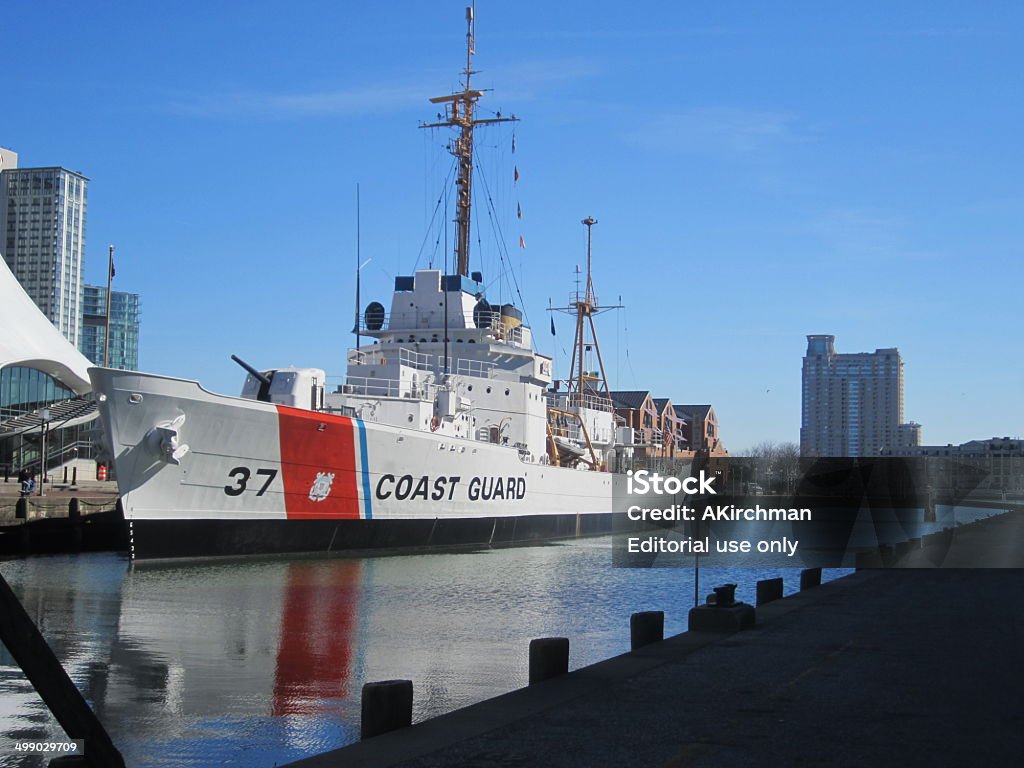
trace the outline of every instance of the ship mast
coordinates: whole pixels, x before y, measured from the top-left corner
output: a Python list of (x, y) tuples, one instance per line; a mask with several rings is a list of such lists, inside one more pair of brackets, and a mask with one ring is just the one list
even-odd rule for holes
[(475, 126), (498, 123), (518, 121), (515, 116), (479, 119), (475, 115), (477, 101), (483, 96), (483, 91), (470, 89), (471, 75), (479, 73), (472, 69), (472, 58), (475, 53), (475, 4), (466, 8), (467, 38), (466, 64), (463, 74), (462, 90), (446, 96), (430, 98), (431, 103), (445, 105), (445, 113), (438, 113), (438, 122), (421, 124), (421, 128), (451, 127), (458, 130), (458, 135), (449, 141), (448, 150), (458, 161), (458, 173), (456, 181), (456, 225), (455, 252), (458, 275), (469, 276), (470, 229), (474, 151), (473, 136)]
[[(611, 397), (593, 318), (602, 311), (621, 308), (621, 306), (600, 306), (593, 287), (592, 272), (592, 227), (598, 222), (591, 215), (581, 221), (587, 228), (587, 259), (586, 276), (582, 296), (578, 284), (575, 296), (571, 299), (568, 307), (553, 308), (553, 310), (575, 315), (576, 325), (572, 358), (569, 378), (566, 382), (570, 398), (570, 405), (585, 406), (586, 396), (610, 401)], [(591, 347), (595, 351), (598, 364), (598, 372), (587, 372), (585, 362), (585, 354)], [(573, 402), (572, 393), (575, 393), (577, 402)], [(589, 341), (586, 331), (589, 326)]]

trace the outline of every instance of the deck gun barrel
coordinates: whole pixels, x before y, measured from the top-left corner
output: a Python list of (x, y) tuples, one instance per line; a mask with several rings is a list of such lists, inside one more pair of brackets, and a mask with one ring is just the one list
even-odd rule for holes
[(271, 383), (270, 379), (264, 374), (260, 372), (237, 356), (232, 353), (231, 359), (239, 365), (266, 387), (269, 387)]

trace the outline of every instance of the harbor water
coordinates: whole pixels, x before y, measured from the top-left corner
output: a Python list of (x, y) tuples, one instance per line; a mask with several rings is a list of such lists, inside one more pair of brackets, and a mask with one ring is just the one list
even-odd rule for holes
[[(629, 614), (642, 610), (665, 610), (667, 635), (682, 632), (695, 594), (693, 569), (627, 569), (611, 567), (610, 537), (539, 546), (460, 553), (358, 558), (298, 558), (222, 563), (132, 567), (121, 554), (38, 557), (0, 563), (3, 574), (105, 726), (129, 766), (273, 766), (358, 741), (361, 686), (366, 681), (406, 678), (414, 682), (414, 721), (426, 719), (526, 685), (528, 641), (541, 635), (570, 637), (570, 667), (578, 668), (629, 650)], [(17, 739), (61, 739), (64, 734), (6, 651), (0, 648), (0, 744)], [(724, 582), (738, 583), (737, 598), (753, 603), (756, 580), (783, 576), (787, 595), (799, 588), (799, 569), (700, 569), (699, 595)], [(1, 766), (46, 765), (46, 759), (0, 753)], [(836, 578), (846, 571), (826, 571), (824, 578)]]

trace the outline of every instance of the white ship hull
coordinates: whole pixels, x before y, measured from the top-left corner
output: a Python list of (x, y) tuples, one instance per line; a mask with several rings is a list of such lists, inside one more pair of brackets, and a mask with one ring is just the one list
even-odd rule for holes
[(359, 419), (209, 393), (196, 382), (132, 372), (90, 369), (111, 448), (134, 558), (243, 555), (247, 554), (520, 543), (533, 540), (589, 534), (610, 530), (613, 486), (622, 476), (522, 461), (517, 450), (502, 445), (367, 422)]

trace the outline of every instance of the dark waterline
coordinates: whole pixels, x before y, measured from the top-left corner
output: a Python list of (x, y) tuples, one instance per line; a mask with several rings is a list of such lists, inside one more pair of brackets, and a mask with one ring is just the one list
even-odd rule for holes
[[(360, 688), (367, 681), (406, 677), (415, 681), (414, 719), (422, 720), (526, 685), (528, 640), (538, 636), (569, 636), (573, 669), (629, 650), (629, 614), (642, 610), (665, 610), (667, 635), (682, 632), (695, 594), (692, 569), (613, 569), (609, 537), (542, 546), (467, 553), (348, 559), (298, 559), (133, 569), (121, 555), (43, 557), (0, 563), (0, 568), (131, 766), (275, 765), (358, 740)], [(64, 735), (4, 649), (0, 654), (0, 738), (58, 738)], [(799, 589), (798, 569), (701, 569), (700, 595), (722, 582), (737, 582), (737, 598), (753, 603), (756, 580), (783, 576), (787, 595)], [(45, 760), (0, 754), (0, 766), (45, 765)], [(847, 571), (826, 571), (826, 580)]]

